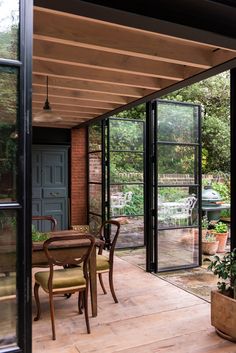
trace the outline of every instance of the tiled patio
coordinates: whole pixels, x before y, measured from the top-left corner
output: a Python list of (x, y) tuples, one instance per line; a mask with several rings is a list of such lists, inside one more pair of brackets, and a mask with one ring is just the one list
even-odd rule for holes
[[(47, 297), (41, 291), (42, 313), (42, 320), (33, 323), (33, 353), (43, 352), (50, 353), (116, 353), (155, 353), (159, 352), (166, 353), (236, 353), (236, 345), (218, 337), (210, 323), (210, 305), (205, 301), (151, 274), (145, 272), (141, 269), (119, 258), (115, 258), (115, 285), (119, 303), (114, 305), (111, 295), (103, 295), (100, 287), (98, 287), (98, 317), (90, 318), (91, 334), (87, 334), (83, 315), (78, 315), (76, 295), (67, 300), (61, 297), (55, 300), (56, 313), (56, 325), (57, 341), (51, 341), (51, 327)], [(35, 311), (35, 307), (33, 302), (33, 314)]]

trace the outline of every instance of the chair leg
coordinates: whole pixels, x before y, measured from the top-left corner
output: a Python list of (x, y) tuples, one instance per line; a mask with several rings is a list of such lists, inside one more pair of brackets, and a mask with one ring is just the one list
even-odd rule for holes
[(39, 289), (40, 285), (37, 283), (35, 283), (34, 288), (34, 295), (36, 303), (37, 311), (36, 318), (35, 316), (34, 321), (38, 321), (40, 318), (41, 314), (41, 310), (39, 298)]
[(83, 313), (82, 309), (83, 305), (83, 299), (82, 292), (79, 292), (78, 299), (78, 308), (79, 314), (82, 314)]
[(105, 287), (103, 282), (102, 275), (101, 273), (98, 273), (99, 281), (102, 288), (104, 294), (107, 294)]
[(84, 308), (85, 318), (87, 330), (87, 332), (89, 335), (91, 331), (90, 330), (90, 326), (88, 312), (88, 289), (86, 289), (83, 293)]
[(113, 298), (115, 302), (115, 303), (119, 303), (118, 302), (114, 289), (113, 280), (113, 270), (110, 270), (109, 273), (109, 282), (110, 290)]
[(49, 297), (50, 309), (51, 322), (52, 326), (52, 339), (55, 340), (56, 338), (55, 329), (55, 325), (54, 310), (53, 298), (53, 294), (51, 293), (49, 293)]

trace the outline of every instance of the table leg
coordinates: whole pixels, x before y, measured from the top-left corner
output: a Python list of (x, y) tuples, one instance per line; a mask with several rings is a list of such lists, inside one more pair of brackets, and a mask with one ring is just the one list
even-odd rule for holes
[(90, 271), (90, 284), (91, 302), (92, 312), (92, 316), (95, 317), (97, 316), (97, 286), (96, 267), (96, 248), (95, 246), (91, 254), (89, 263)]

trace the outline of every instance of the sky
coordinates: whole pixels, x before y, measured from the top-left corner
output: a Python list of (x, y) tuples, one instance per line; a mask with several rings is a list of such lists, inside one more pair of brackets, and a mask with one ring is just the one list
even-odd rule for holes
[(10, 29), (11, 25), (17, 23), (19, 18), (19, 0), (0, 0), (0, 32), (4, 32)]

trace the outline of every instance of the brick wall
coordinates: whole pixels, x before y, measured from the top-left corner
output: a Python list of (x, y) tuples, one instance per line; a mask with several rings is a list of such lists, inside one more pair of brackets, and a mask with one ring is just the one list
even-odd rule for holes
[(71, 132), (71, 224), (87, 224), (87, 159), (86, 148), (87, 142), (86, 140), (87, 136), (85, 127), (80, 129), (72, 129)]

